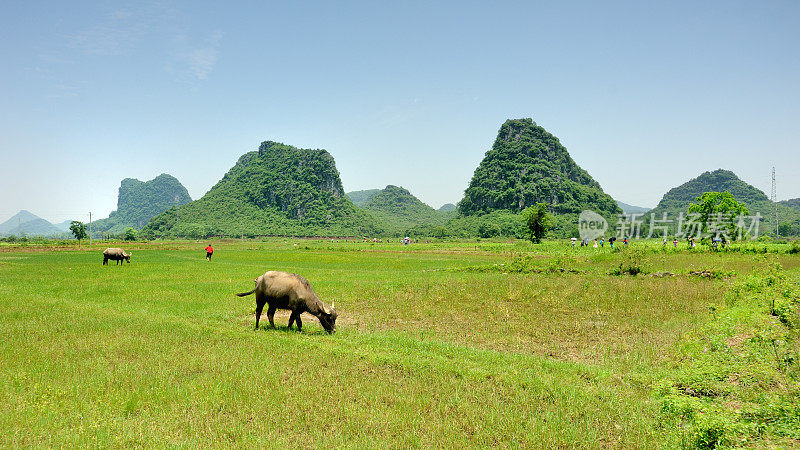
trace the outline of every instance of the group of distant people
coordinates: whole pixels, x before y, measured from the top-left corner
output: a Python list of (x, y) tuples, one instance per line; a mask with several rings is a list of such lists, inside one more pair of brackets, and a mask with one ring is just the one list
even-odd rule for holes
[[(711, 245), (713, 249), (724, 248), (728, 245), (727, 239), (723, 236), (712, 239)], [(603, 247), (606, 241), (602, 238), (598, 239), (593, 239), (592, 247), (595, 248)], [(697, 244), (694, 237), (687, 237), (687, 246), (690, 248), (695, 248)], [(579, 242), (581, 247), (586, 247), (590, 246), (590, 239), (583, 239)], [(607, 240), (612, 249), (617, 238), (613, 236)], [(673, 248), (677, 248), (679, 242), (676, 236), (672, 241)], [(624, 246), (628, 246), (629, 242), (627, 237), (623, 237), (622, 242)], [(571, 244), (575, 248), (577, 239), (572, 237)], [(668, 242), (667, 238), (663, 238), (662, 246), (666, 246)]]
[[(400, 239), (400, 243), (407, 245), (415, 242), (415, 240), (407, 236)], [(372, 238), (371, 241), (367, 238), (362, 238), (362, 242), (383, 243), (383, 238)], [(350, 239), (338, 240), (340, 239), (331, 238), (331, 243), (346, 242), (350, 242)], [(352, 242), (357, 244), (358, 240), (357, 239), (353, 239)], [(391, 240), (387, 238), (386, 242), (390, 244)], [(431, 241), (425, 241), (429, 243)]]
[[(602, 238), (598, 239), (593, 239), (592, 242), (593, 242), (592, 247), (597, 248), (604, 247), (606, 241)], [(590, 240), (587, 238), (580, 241), (580, 247), (590, 246)], [(614, 244), (617, 239), (614, 235), (607, 240), (611, 248), (614, 248)], [(623, 237), (622, 242), (626, 247), (629, 243), (627, 237)], [(577, 239), (572, 237), (571, 244), (575, 248)]]

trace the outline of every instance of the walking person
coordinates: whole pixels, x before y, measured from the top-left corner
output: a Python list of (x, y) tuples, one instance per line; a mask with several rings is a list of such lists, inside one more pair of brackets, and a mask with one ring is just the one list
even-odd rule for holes
[(211, 258), (214, 250), (210, 243), (205, 249), (207, 253), (206, 257), (207, 261), (211, 262)]

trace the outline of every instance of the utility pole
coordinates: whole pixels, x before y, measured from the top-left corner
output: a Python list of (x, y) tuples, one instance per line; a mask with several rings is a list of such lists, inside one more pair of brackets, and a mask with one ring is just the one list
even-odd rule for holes
[(89, 215), (89, 245), (93, 244), (92, 243), (92, 213), (90, 210)]
[(772, 172), (771, 198), (771, 200), (774, 204), (775, 212), (775, 219), (776, 233), (775, 237), (778, 238), (779, 236), (778, 210), (777, 198), (776, 193), (776, 177), (775, 168), (773, 165)]

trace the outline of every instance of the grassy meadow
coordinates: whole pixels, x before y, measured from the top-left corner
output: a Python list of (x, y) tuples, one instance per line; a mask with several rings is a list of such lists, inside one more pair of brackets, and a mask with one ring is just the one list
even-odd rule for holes
[[(690, 364), (716, 367), (705, 344), (694, 344), (710, 333), (730, 333), (742, 339), (726, 343), (727, 359), (766, 327), (788, 326), (786, 337), (767, 339), (784, 360), (797, 351), (791, 324), (796, 318), (794, 287), (800, 279), (800, 256), (783, 250), (709, 252), (640, 242), (620, 251), (574, 247), (564, 242), (446, 242), (401, 244), (276, 238), (263, 241), (216, 240), (213, 261), (205, 261), (205, 242), (0, 246), (0, 428), (0, 446), (315, 447), (614, 447), (637, 448), (699, 446), (691, 430), (708, 409), (745, 410), (767, 394), (787, 408), (791, 424), (798, 386), (791, 360), (783, 365), (764, 360), (758, 391), (739, 395), (748, 385), (740, 380), (728, 394), (696, 396), (684, 387), (693, 373), (704, 373)], [(327, 335), (314, 317), (305, 315), (303, 333), (287, 330), (288, 314), (276, 314), (277, 329), (254, 329), (255, 298), (232, 295), (252, 289), (253, 279), (267, 270), (283, 270), (304, 275), (327, 305), (334, 301), (339, 315), (336, 334)], [(800, 440), (776, 428), (738, 429), (737, 414), (724, 431), (737, 438), (728, 445), (800, 445)], [(101, 266), (103, 248), (116, 245), (132, 251), (131, 264)], [(774, 285), (789, 307), (786, 317), (764, 312)], [(751, 278), (780, 265), (780, 281), (756, 286)], [(622, 264), (636, 264), (652, 275), (608, 275)], [(752, 311), (775, 317), (738, 329)], [(710, 276), (690, 276), (691, 271), (706, 271)], [(676, 276), (651, 276), (668, 271)]]

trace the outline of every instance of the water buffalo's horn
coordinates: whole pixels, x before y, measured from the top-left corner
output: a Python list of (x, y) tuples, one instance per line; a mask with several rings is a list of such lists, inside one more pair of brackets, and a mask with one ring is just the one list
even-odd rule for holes
[(331, 309), (335, 309), (335, 301), (332, 301), (331, 308)]

